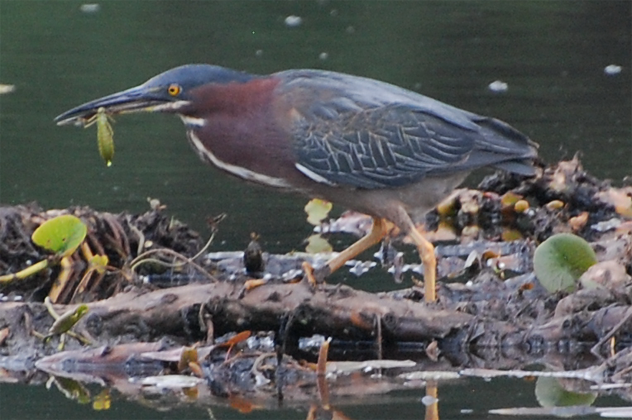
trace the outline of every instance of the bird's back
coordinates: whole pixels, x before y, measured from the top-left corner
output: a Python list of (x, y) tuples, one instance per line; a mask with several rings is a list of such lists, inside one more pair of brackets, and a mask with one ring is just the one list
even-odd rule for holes
[(293, 129), (293, 133), (298, 160), (297, 167), (317, 181), (366, 189), (377, 189), (409, 185), (429, 176), (465, 172), (484, 166), (492, 166), (526, 175), (535, 173), (531, 161), (537, 156), (537, 145), (526, 136), (502, 121), (478, 115), (384, 82), (340, 73), (315, 70), (289, 70), (271, 75), (281, 81), (277, 87), (277, 93), (290, 103), (297, 116)]

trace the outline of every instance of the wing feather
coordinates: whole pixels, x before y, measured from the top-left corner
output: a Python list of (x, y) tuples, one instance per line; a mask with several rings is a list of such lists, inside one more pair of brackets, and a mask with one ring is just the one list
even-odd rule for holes
[(482, 166), (492, 165), (526, 174), (532, 172), (531, 160), (537, 155), (536, 145), (524, 135), (501, 121), (471, 113), (395, 86), (369, 79), (330, 72), (299, 70), (277, 73), (283, 82), (278, 93), (288, 101), (293, 117), (292, 133), (298, 168), (304, 173), (313, 174), (315, 180), (335, 185), (369, 189), (399, 187), (414, 183), (428, 176), (469, 171)]
[(333, 183), (362, 188), (379, 188), (403, 186), (421, 179), (430, 173), (465, 160), (475, 144), (471, 133), (465, 134), (461, 127), (454, 127), (451, 131), (439, 126), (442, 124), (437, 118), (407, 107), (397, 106), (386, 106), (355, 113), (339, 115), (336, 120), (314, 118), (313, 114), (308, 125), (300, 125), (301, 129), (294, 132), (295, 145), (299, 164)]

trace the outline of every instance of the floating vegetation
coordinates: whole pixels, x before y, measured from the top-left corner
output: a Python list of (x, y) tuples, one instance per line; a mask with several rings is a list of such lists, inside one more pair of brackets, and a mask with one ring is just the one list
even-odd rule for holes
[[(177, 395), (180, 404), (206, 404), (210, 397), (245, 413), (277, 403), (282, 395), (285, 403), (318, 399), (324, 407), (352, 391), (378, 405), (385, 392), (426, 387), (426, 397), (416, 399), (436, 410), (437, 388), (464, 375), (491, 378), (499, 375), (523, 378), (545, 408), (501, 407), (495, 413), (547, 415), (554, 413), (606, 413), (629, 417), (631, 407), (609, 408), (588, 406), (556, 407), (565, 404), (591, 404), (596, 394), (629, 397), (630, 383), (632, 311), (629, 299), (632, 282), (632, 222), (626, 215), (630, 208), (630, 187), (615, 188), (586, 174), (576, 159), (543, 169), (536, 179), (522, 179), (499, 173), (486, 178), (476, 190), (459, 189), (426, 219), (427, 234), (435, 244), (440, 278), (439, 301), (427, 306), (418, 287), (371, 294), (342, 284), (311, 285), (304, 281), (303, 261), (319, 268), (331, 256), (331, 249), (313, 254), (294, 252), (283, 255), (269, 253), (253, 240), (245, 251), (224, 251), (202, 256), (203, 241), (200, 235), (173, 219), (155, 199), (149, 212), (140, 215), (100, 213), (87, 208), (47, 211), (31, 206), (0, 207), (0, 271), (13, 272), (40, 259), (59, 262), (57, 252), (68, 253), (72, 275), (64, 285), (57, 265), (28, 280), (0, 284), (0, 343), (9, 363), (0, 366), (7, 379), (24, 378), (23, 369), (13, 374), (11, 366), (27, 357), (40, 358), (35, 367), (49, 374), (105, 384), (126, 397), (169, 403), (167, 399)], [(393, 228), (387, 245), (371, 259), (355, 261), (340, 272), (365, 276), (368, 269), (384, 278), (384, 287), (392, 287), (387, 267), (397, 281), (411, 282), (424, 267), (406, 264), (407, 239)], [(318, 203), (314, 231), (325, 235), (349, 233), (362, 237), (371, 227), (372, 218), (351, 212), (330, 221), (326, 204)], [(30, 241), (33, 229), (66, 212), (87, 224), (87, 233), (79, 248), (71, 217), (60, 241), (38, 240), (46, 250)], [(72, 384), (53, 383), (70, 398), (102, 410), (113, 405), (109, 388), (94, 397)], [(90, 349), (82, 338), (67, 341), (64, 353), (32, 337), (37, 331), (54, 335), (55, 343), (80, 332), (93, 343)], [(45, 313), (51, 301), (62, 317), (79, 322), (67, 330)], [(559, 283), (546, 288), (542, 267)], [(256, 274), (262, 287), (243, 287)], [(570, 275), (571, 282), (558, 281), (556, 271)], [(579, 289), (571, 293), (549, 293), (553, 290)], [(534, 244), (540, 243), (533, 269)], [(532, 370), (488, 370), (509, 367)], [(308, 336), (310, 347), (300, 344)]]
[(308, 214), (307, 222), (314, 226), (319, 226), (328, 215), (331, 210), (333, 206), (331, 202), (319, 199), (311, 199), (306, 205), (303, 210)]
[(72, 215), (62, 215), (48, 220), (42, 224), (33, 232), (32, 237), (33, 242), (43, 248), (62, 256), (66, 256), (70, 255), (78, 248), (85, 238), (87, 233), (87, 227), (80, 219)]
[(0, 276), (0, 284), (5, 283), (9, 283), (15, 280), (23, 279), (33, 275), (43, 270), (53, 264), (61, 262), (62, 268), (62, 273), (65, 266), (70, 265), (68, 259), (83, 242), (87, 234), (87, 226), (78, 218), (71, 215), (63, 215), (50, 219), (40, 225), (33, 233), (31, 237), (32, 241), (37, 245), (56, 254), (52, 257), (43, 259), (16, 273), (12, 273)]
[(535, 252), (533, 261), (535, 274), (540, 282), (549, 292), (554, 293), (558, 291), (573, 291), (576, 287), (577, 281), (586, 270), (597, 262), (595, 252), (585, 240), (575, 235), (566, 233), (554, 235), (538, 246)]
[(562, 386), (558, 378), (541, 376), (537, 378), (535, 389), (535, 395), (538, 402), (542, 407), (554, 407), (577, 406), (589, 406), (594, 403), (597, 397), (597, 392), (581, 392), (569, 391)]
[(6, 84), (1, 84), (0, 82), (0, 95), (5, 94), (11, 93), (16, 90), (14, 85)]

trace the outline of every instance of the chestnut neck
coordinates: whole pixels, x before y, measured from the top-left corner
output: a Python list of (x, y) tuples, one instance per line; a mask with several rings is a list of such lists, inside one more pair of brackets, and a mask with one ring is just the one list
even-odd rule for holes
[(215, 113), (235, 115), (248, 114), (254, 110), (269, 107), (272, 101), (272, 92), (278, 81), (271, 78), (254, 77), (249, 80), (244, 82), (240, 81), (230, 81), (226, 83), (210, 83), (194, 89), (191, 93), (193, 105), (188, 109), (183, 110), (182, 114), (198, 117), (203, 117)]

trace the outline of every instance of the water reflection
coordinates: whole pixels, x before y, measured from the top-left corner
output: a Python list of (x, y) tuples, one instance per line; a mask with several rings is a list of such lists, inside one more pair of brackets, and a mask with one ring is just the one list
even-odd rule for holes
[[(399, 418), (434, 420), (445, 418), (485, 417), (490, 413), (508, 416), (569, 417), (598, 418), (606, 413), (619, 418), (629, 416), (632, 411), (632, 407), (622, 405), (612, 398), (602, 397), (598, 405), (593, 405), (595, 392), (584, 390), (591, 384), (577, 379), (557, 379), (544, 376), (510, 380), (497, 378), (485, 383), (481, 379), (429, 380), (425, 387), (410, 383), (407, 390), (390, 387), (383, 381), (380, 387), (358, 378), (347, 382), (346, 389), (323, 381), (317, 395), (308, 400), (276, 399), (271, 395), (268, 401), (259, 397), (235, 394), (220, 398), (209, 392), (210, 387), (203, 383), (191, 384), (179, 383), (177, 377), (159, 376), (165, 381), (155, 381), (153, 385), (134, 379), (108, 377), (108, 384), (97, 385), (57, 376), (43, 377), (38, 379), (46, 382), (46, 386), (2, 386), (3, 414), (7, 418), (17, 418), (22, 409), (20, 401), (37, 401), (43, 411), (31, 411), (33, 418), (43, 418), (42, 413), (73, 419), (95, 416), (94, 411), (100, 411), (99, 416), (106, 418), (154, 418), (177, 419), (184, 415), (188, 418), (256, 418), (285, 417), (308, 420), (326, 418), (349, 419), (377, 419), (392, 418), (394, 414)], [(21, 395), (16, 403), (5, 405), (17, 390)], [(549, 383), (547, 393), (543, 395), (543, 382)], [(51, 399), (57, 392), (64, 397)], [(329, 396), (331, 386), (337, 395)], [(440, 377), (442, 372), (428, 372)], [(523, 376), (530, 372), (520, 371)], [(533, 372), (546, 375), (547, 372)]]

